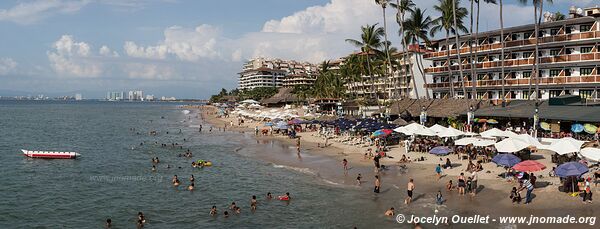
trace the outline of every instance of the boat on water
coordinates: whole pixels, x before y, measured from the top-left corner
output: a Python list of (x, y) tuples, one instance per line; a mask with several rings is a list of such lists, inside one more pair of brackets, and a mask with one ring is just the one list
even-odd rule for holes
[(46, 151), (34, 151), (21, 149), (25, 156), (32, 158), (36, 158), (57, 159), (74, 159), (80, 156), (80, 154), (75, 152), (66, 152)]

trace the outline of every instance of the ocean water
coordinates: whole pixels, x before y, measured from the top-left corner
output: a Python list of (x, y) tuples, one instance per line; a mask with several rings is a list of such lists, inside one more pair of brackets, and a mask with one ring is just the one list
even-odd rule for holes
[[(143, 211), (147, 219), (146, 228), (353, 228), (395, 228), (412, 226), (398, 224), (391, 218), (384, 217), (383, 212), (392, 205), (401, 211), (433, 214), (434, 209), (450, 214), (450, 210), (433, 205), (433, 196), (425, 196), (409, 208), (400, 203), (405, 196), (404, 184), (400, 187), (383, 182), (383, 194), (375, 195), (371, 192), (372, 180), (364, 170), (366, 183), (361, 187), (355, 186), (353, 178), (339, 178), (329, 175), (333, 169), (316, 170), (314, 165), (338, 165), (331, 159), (303, 152), (303, 161), (294, 165), (281, 164), (263, 159), (265, 154), (280, 158), (293, 158), (296, 150), (280, 142), (255, 140), (250, 134), (221, 132), (216, 127), (210, 134), (206, 123), (202, 133), (198, 133), (197, 110), (187, 115), (174, 103), (50, 102), (25, 101), (0, 101), (0, 228), (102, 228), (107, 217), (112, 219), (114, 228), (135, 228), (137, 212)], [(19, 149), (70, 151), (80, 152), (83, 156), (75, 160), (57, 160), (29, 159), (23, 156)], [(225, 218), (221, 214), (233, 202), (242, 207), (242, 213)], [(288, 202), (264, 199), (267, 192), (272, 192), (275, 197), (289, 191), (293, 199)], [(213, 166), (200, 169), (191, 167), (190, 162), (200, 159), (213, 161)], [(256, 195), (259, 202), (257, 212), (251, 212), (249, 206), (251, 195)], [(178, 175), (183, 184), (178, 189), (171, 185), (172, 175)], [(220, 215), (215, 218), (208, 215), (211, 205), (217, 205)], [(193, 173), (196, 189), (192, 192), (185, 190)], [(158, 171), (151, 172), (152, 157), (159, 157)], [(193, 159), (179, 157), (187, 148), (193, 152)], [(169, 144), (176, 143), (184, 148), (160, 147), (162, 143)], [(154, 130), (159, 134), (153, 137), (147, 133)]]

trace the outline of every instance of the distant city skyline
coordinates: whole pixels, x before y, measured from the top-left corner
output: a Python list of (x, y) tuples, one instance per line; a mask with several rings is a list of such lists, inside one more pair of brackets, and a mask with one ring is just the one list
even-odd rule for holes
[[(0, 28), (3, 32), (0, 48), (0, 96), (45, 94), (55, 96), (81, 94), (88, 98), (104, 98), (107, 91), (124, 91), (128, 88), (136, 88), (157, 95), (174, 96), (178, 98), (206, 98), (224, 88), (231, 89), (236, 87), (240, 67), (245, 60), (255, 57), (267, 57), (298, 60), (316, 63), (326, 59), (333, 59), (357, 50), (343, 40), (347, 38), (359, 38), (360, 26), (381, 22), (381, 8), (372, 1), (358, 0), (307, 0), (299, 1), (265, 0), (248, 1), (240, 0), (223, 1), (157, 0), (148, 1), (132, 0), (111, 1), (105, 0), (16, 0), (0, 2)], [(533, 20), (531, 4), (524, 6), (513, 0), (505, 0), (505, 27), (529, 23)], [(498, 14), (496, 5), (482, 4), (480, 31), (484, 31), (498, 28)], [(555, 0), (553, 5), (544, 5), (545, 11), (566, 13), (570, 6), (585, 7), (598, 3), (593, 0)], [(394, 21), (394, 13), (391, 6), (388, 10), (388, 29), (393, 46), (399, 46), (398, 27)], [(437, 0), (414, 1), (421, 9), (431, 9)], [(436, 17), (434, 10), (427, 10), (427, 14)], [(469, 1), (463, 0), (461, 4), (468, 7)]]

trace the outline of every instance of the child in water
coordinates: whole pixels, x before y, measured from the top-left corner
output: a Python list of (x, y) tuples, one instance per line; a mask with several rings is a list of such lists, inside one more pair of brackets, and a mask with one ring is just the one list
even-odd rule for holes
[(210, 211), (210, 215), (212, 216), (216, 216), (218, 212), (217, 211), (217, 207), (213, 205)]
[(438, 205), (442, 205), (444, 201), (443, 198), (441, 191), (442, 190), (438, 190), (438, 193), (436, 195), (436, 202)]

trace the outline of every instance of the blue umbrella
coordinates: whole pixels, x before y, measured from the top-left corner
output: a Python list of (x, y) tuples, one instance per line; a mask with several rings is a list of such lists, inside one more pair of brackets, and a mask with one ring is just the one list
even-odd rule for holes
[(497, 154), (491, 161), (499, 165), (504, 166), (511, 167), (521, 162), (521, 159), (514, 155), (510, 154)]
[(267, 122), (266, 124), (265, 122), (265, 126), (271, 126), (275, 125), (271, 122)]
[(448, 147), (444, 146), (437, 146), (439, 147), (435, 147), (429, 151), (431, 154), (438, 155), (446, 155), (453, 151), (453, 150)]
[(571, 131), (575, 133), (579, 133), (583, 131), (584, 130), (584, 126), (581, 124), (573, 124), (571, 127)]
[(577, 162), (568, 162), (558, 166), (555, 170), (555, 174), (560, 177), (579, 176), (589, 171), (588, 167), (585, 165), (581, 163)]

